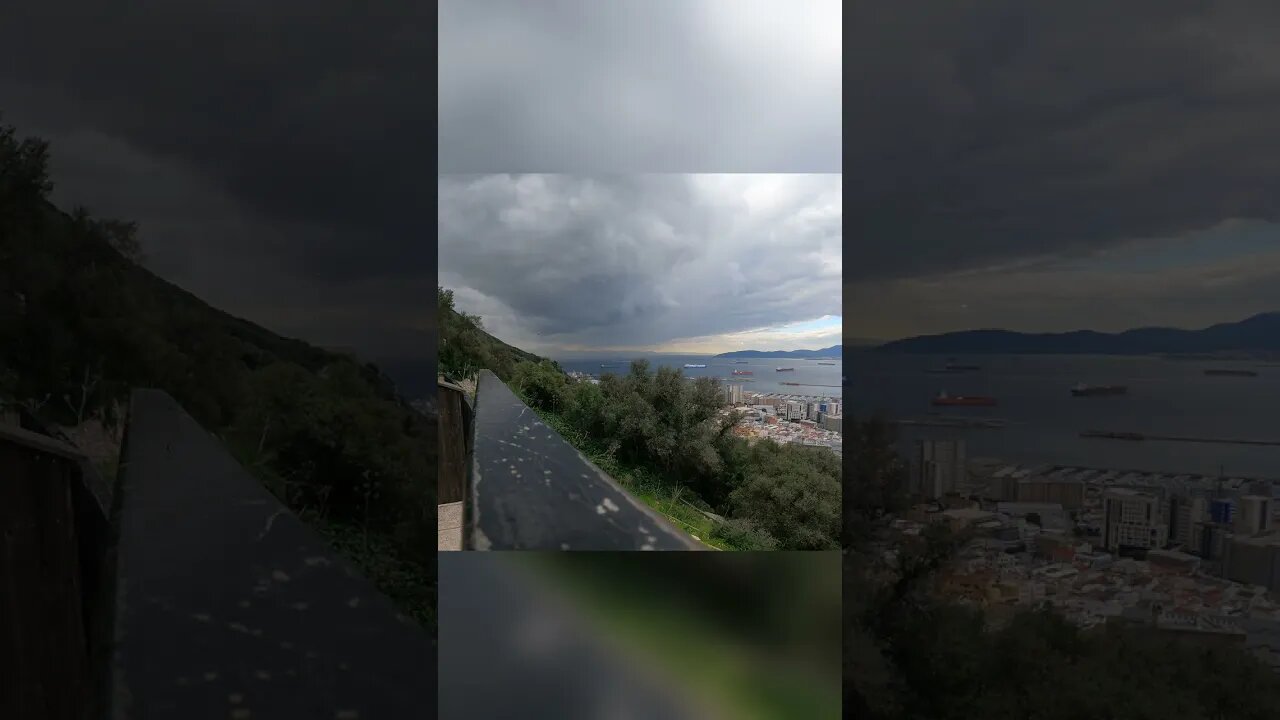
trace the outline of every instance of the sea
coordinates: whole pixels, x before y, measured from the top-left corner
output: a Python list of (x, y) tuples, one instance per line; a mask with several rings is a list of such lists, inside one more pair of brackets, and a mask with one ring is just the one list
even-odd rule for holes
[[(679, 368), (686, 377), (718, 377), (724, 382), (733, 380), (733, 370), (748, 370), (753, 372), (749, 382), (741, 382), (745, 392), (778, 393), (834, 398), (842, 398), (841, 376), (842, 372), (841, 360), (837, 358), (822, 362), (834, 362), (834, 365), (819, 365), (818, 361), (794, 358), (721, 358), (693, 355), (656, 355), (642, 357), (654, 368), (662, 366)], [(596, 375), (611, 373), (621, 375), (629, 372), (630, 358), (621, 357), (614, 359), (556, 358), (562, 369)], [(684, 364), (706, 364), (707, 368), (684, 368)], [(793, 372), (776, 372), (777, 367), (793, 367)], [(601, 364), (616, 364), (611, 368), (600, 368)], [(801, 383), (797, 386), (779, 384), (785, 382)], [(735, 364), (735, 360), (743, 360), (746, 364)]]
[[(900, 427), (899, 444), (907, 452), (921, 439), (964, 439), (969, 458), (986, 457), (1028, 464), (1055, 464), (1168, 473), (1280, 479), (1280, 446), (1263, 446), (1083, 438), (1079, 433), (1092, 430), (1186, 437), (1280, 441), (1280, 368), (1262, 363), (1176, 360), (1153, 357), (1010, 355), (954, 357), (956, 364), (979, 365), (981, 370), (962, 374), (928, 374), (927, 369), (943, 367), (948, 357), (857, 352), (845, 356), (848, 389), (845, 414), (862, 419), (879, 410), (895, 420), (942, 416), (994, 418), (1008, 421), (1003, 428)], [(954, 395), (991, 395), (997, 399), (998, 407), (933, 407), (930, 400), (941, 391)], [(1069, 389), (1080, 382), (1098, 385), (1127, 385), (1127, 396), (1073, 397)], [(1251, 369), (1258, 377), (1204, 376), (1205, 368)]]

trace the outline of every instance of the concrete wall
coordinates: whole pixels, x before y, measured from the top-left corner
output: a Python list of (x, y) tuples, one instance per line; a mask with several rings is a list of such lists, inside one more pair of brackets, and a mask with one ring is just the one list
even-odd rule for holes
[(704, 545), (632, 496), (545, 423), (491, 372), (482, 370), (476, 394), (474, 441), (468, 495), (467, 549), (484, 550), (704, 550)]

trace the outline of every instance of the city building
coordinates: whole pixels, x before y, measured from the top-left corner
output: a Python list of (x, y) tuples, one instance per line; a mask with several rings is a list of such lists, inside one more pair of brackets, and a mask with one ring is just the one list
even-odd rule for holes
[(795, 420), (804, 419), (805, 413), (805, 403), (796, 401), (788, 401), (786, 404), (784, 420)]
[(1268, 532), (1263, 534), (1245, 537), (1235, 536), (1226, 543), (1222, 566), (1223, 576), (1231, 581), (1263, 586), (1271, 590), (1280, 589), (1280, 532)]
[(1195, 549), (1196, 545), (1193, 539), (1195, 524), (1205, 522), (1208, 518), (1208, 500), (1202, 496), (1191, 496), (1184, 494), (1175, 494), (1170, 497), (1169, 504), (1169, 538), (1171, 542), (1189, 549)]
[(1165, 546), (1168, 528), (1162, 517), (1160, 499), (1156, 494), (1128, 488), (1114, 488), (1106, 491), (1104, 501), (1103, 544), (1107, 550), (1114, 551), (1122, 547), (1155, 549)]
[(1268, 496), (1254, 495), (1247, 495), (1240, 498), (1239, 505), (1239, 512), (1235, 518), (1234, 525), (1235, 533), (1243, 535), (1252, 535), (1265, 532), (1271, 528), (1272, 498)]
[(912, 468), (912, 493), (931, 499), (939, 498), (956, 491), (958, 485), (964, 480), (966, 470), (965, 447), (964, 441), (956, 440), (923, 440), (918, 443), (917, 453)]
[(1078, 509), (1084, 506), (1084, 482), (1077, 480), (1058, 477), (1035, 477), (1017, 480), (1017, 502), (1028, 502), (1057, 503), (1068, 509)]
[(1189, 548), (1192, 552), (1207, 560), (1217, 561), (1223, 557), (1226, 547), (1233, 535), (1228, 527), (1218, 523), (1206, 521), (1193, 523), (1191, 531), (1191, 541)]
[(842, 416), (835, 414), (826, 414), (823, 419), (823, 426), (825, 429), (833, 432), (842, 433)]

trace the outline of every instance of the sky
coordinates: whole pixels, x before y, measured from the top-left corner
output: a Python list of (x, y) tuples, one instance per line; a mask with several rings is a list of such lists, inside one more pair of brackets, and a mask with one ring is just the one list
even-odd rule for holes
[(847, 337), (880, 340), (974, 328), (1001, 327), (1022, 331), (1117, 330), (1152, 325), (1197, 328), (1280, 308), (1280, 82), (1280, 4), (1257, 2), (1200, 3), (1179, 1), (1048, 3), (982, 0), (971, 3), (870, 3), (860, 6), (845, 43), (852, 74), (846, 89), (846, 157), (853, 222), (844, 280)]
[(458, 309), (481, 316), (487, 330), (504, 341), (530, 351), (560, 357), (601, 350), (702, 354), (746, 349), (767, 350), (819, 349), (841, 342), (842, 180), (839, 174), (751, 174), (493, 175), (442, 175), (439, 179), (439, 283), (453, 291)]
[(619, 173), (722, 172), (841, 172), (842, 2), (835, 0), (444, 0), (439, 3), (439, 170), (445, 173), (537, 172)]
[(54, 201), (66, 209), (80, 203), (99, 216), (138, 221), (141, 246), (151, 270), (225, 311), (322, 346), (349, 348), (368, 358), (435, 358), (430, 300), (436, 260), (426, 205), (433, 193), (432, 146), (422, 135), (435, 119), (436, 105), (424, 76), (432, 67), (434, 20), (426, 3), (378, 3), (376, 9), (345, 2), (138, 2), (104, 10), (101, 3), (51, 1), (29, 4), (0, 25), (0, 121), (51, 142)]

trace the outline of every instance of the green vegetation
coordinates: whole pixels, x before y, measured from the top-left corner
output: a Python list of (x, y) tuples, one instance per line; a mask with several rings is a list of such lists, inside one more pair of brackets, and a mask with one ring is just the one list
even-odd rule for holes
[[(380, 552), (350, 555), (407, 612), (428, 625), (434, 621), (434, 483), (436, 444), (425, 418), (396, 396), (393, 383), (374, 366), (276, 335), (249, 322), (222, 313), (142, 267), (134, 224), (93, 218), (82, 208), (67, 216), (49, 203), (48, 146), (38, 139), (18, 139), (12, 128), (0, 126), (0, 401), (20, 404), (53, 423), (71, 427), (94, 422), (116, 430), (122, 425), (131, 387), (155, 387), (167, 391), (202, 425), (219, 436), (232, 453), (280, 499), (333, 539), (359, 534), (365, 547), (379, 546)], [(100, 460), (112, 475), (114, 461)]]
[(827, 555), (787, 556), (738, 555), (709, 563), (689, 555), (680, 561), (655, 564), (638, 555), (577, 554), (541, 554), (530, 560), (576, 603), (576, 608), (624, 653), (629, 653), (660, 671), (662, 680), (677, 682), (712, 710), (707, 716), (758, 720), (841, 717), (835, 636), (840, 600), (835, 569)]
[(440, 342), (438, 354), (439, 372), (444, 375), (459, 378), (471, 377), (480, 369), (489, 369), (505, 380), (511, 376), (520, 361), (541, 362), (542, 358), (508, 345), (484, 331), (481, 317), (459, 312), (455, 308), (453, 291), (438, 288), (437, 318)]
[[(634, 360), (627, 375), (605, 375), (599, 384), (571, 381), (555, 363), (513, 349), (482, 332), (478, 318), (454, 312), (451, 292), (440, 288), (441, 348), (451, 347), (448, 366), (465, 373), (483, 367), (491, 370), (570, 442), (637, 496), (710, 545), (726, 549), (818, 550), (839, 548), (841, 460), (829, 450), (763, 441), (752, 443), (731, 433), (738, 417), (723, 413), (719, 381), (710, 377), (688, 382), (677, 368), (659, 368), (652, 373), (646, 360)], [(710, 518), (709, 513), (725, 518), (724, 522)]]
[(889, 563), (876, 548), (891, 510), (901, 507), (904, 466), (892, 449), (892, 434), (880, 419), (850, 426), (857, 494), (846, 507), (844, 590), (845, 712), (851, 717), (940, 720), (981, 717), (988, 720), (1128, 718), (1271, 719), (1280, 705), (1280, 677), (1240, 648), (1211, 647), (1139, 626), (1108, 625), (1083, 631), (1049, 608), (1023, 611), (999, 629), (991, 629), (981, 613), (936, 596), (932, 584), (937, 570), (950, 560), (961, 540), (941, 526), (931, 526), (920, 544), (896, 548), (897, 560)]

